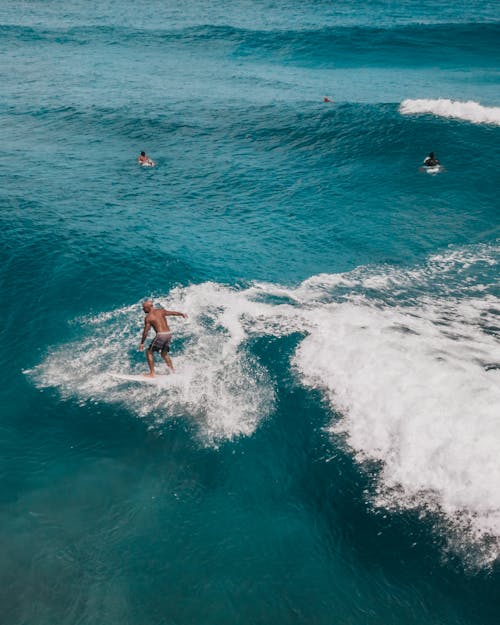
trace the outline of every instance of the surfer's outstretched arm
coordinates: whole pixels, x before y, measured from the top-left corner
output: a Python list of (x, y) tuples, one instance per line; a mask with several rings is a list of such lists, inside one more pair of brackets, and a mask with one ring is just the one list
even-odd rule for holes
[(180, 316), (184, 318), (187, 318), (187, 314), (181, 312), (165, 310), (163, 312), (165, 316)]

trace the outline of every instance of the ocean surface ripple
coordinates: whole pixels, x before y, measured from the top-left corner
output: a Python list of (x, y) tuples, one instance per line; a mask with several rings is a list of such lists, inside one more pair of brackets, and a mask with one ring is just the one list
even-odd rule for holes
[[(497, 625), (500, 575), (500, 346), (499, 99), (500, 17), (497, 3), (482, 0), (385, 2), (253, 0), (187, 2), (108, 0), (99, 3), (7, 0), (0, 7), (1, 134), (0, 247), (1, 322), (0, 507), (0, 622), (10, 625), (95, 624), (247, 624)], [(141, 303), (146, 296), (189, 317), (172, 319), (174, 376), (162, 376), (157, 386), (125, 382), (109, 374), (143, 374), (147, 363), (138, 348), (143, 322)], [(444, 168), (433, 176), (420, 167), (433, 150)], [(135, 160), (144, 149), (157, 165), (141, 169)]]

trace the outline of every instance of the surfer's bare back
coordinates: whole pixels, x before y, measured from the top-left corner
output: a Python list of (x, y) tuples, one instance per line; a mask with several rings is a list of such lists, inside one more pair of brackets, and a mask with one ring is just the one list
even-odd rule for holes
[(187, 319), (187, 314), (179, 312), (166, 310), (161, 308), (155, 308), (152, 300), (147, 300), (142, 303), (142, 308), (145, 314), (145, 324), (139, 349), (142, 352), (151, 327), (155, 330), (156, 334), (146, 351), (146, 356), (149, 367), (149, 373), (144, 375), (148, 377), (155, 377), (154, 352), (160, 352), (161, 356), (164, 360), (171, 372), (175, 372), (172, 361), (168, 354), (170, 347), (172, 336), (167, 320), (167, 316), (179, 316)]

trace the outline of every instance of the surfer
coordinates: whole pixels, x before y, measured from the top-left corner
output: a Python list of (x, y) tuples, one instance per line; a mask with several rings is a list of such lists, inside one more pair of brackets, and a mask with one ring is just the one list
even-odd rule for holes
[(145, 151), (141, 151), (141, 152), (137, 160), (140, 165), (147, 166), (154, 166), (155, 164), (153, 160), (148, 156), (146, 155)]
[(323, 101), (325, 103), (333, 103), (335, 102), (328, 97), (329, 96), (324, 96)]
[(156, 334), (146, 351), (146, 356), (149, 367), (149, 374), (143, 374), (147, 377), (155, 377), (155, 373), (154, 352), (159, 352), (171, 372), (174, 372), (172, 361), (168, 354), (172, 338), (172, 334), (166, 319), (169, 316), (178, 316), (186, 318), (186, 314), (180, 312), (170, 311), (160, 308), (155, 308), (152, 300), (147, 300), (142, 303), (142, 308), (145, 314), (145, 324), (139, 349), (142, 352), (151, 327), (155, 330)]
[(434, 152), (432, 152), (425, 158), (424, 163), (424, 165), (428, 167), (435, 167), (441, 164), (439, 162), (438, 160), (435, 156)]

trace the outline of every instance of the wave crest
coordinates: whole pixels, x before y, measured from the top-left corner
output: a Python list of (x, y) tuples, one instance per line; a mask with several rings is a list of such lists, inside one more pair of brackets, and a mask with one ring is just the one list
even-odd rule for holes
[[(332, 408), (329, 430), (342, 435), (361, 467), (377, 464), (375, 505), (386, 508), (417, 509), (440, 514), (448, 538), (460, 537), (454, 549), (465, 554), (472, 543), (482, 564), (500, 557), (500, 463), (499, 459), (500, 351), (499, 334), (500, 302), (496, 282), (500, 246), (481, 245), (455, 249), (430, 257), (424, 265), (409, 269), (385, 267), (361, 267), (343, 274), (313, 276), (295, 288), (259, 282), (241, 290), (209, 282), (172, 290), (168, 296), (168, 306), (190, 313), (189, 323), (173, 322), (176, 339), (173, 356), (178, 373), (170, 379), (168, 389), (120, 384), (105, 374), (108, 369), (144, 371), (145, 363), (134, 351), (139, 332), (139, 304), (80, 321), (85, 336), (71, 345), (57, 347), (32, 374), (37, 385), (57, 387), (62, 394), (86, 401), (118, 402), (161, 425), (173, 416), (192, 420), (208, 445), (239, 435), (251, 435), (262, 419), (274, 410), (274, 389), (264, 361), (252, 355), (252, 341), (300, 333), (303, 337), (291, 358), (292, 370), (304, 386), (320, 390)], [(129, 355), (119, 352), (122, 345), (131, 345)]]
[(451, 118), (463, 120), (478, 124), (487, 124), (500, 125), (500, 107), (486, 107), (474, 101), (469, 101), (465, 102), (439, 98), (440, 99), (407, 99), (402, 102), (399, 109), (402, 114), (410, 115), (415, 114), (432, 114), (441, 117)]

